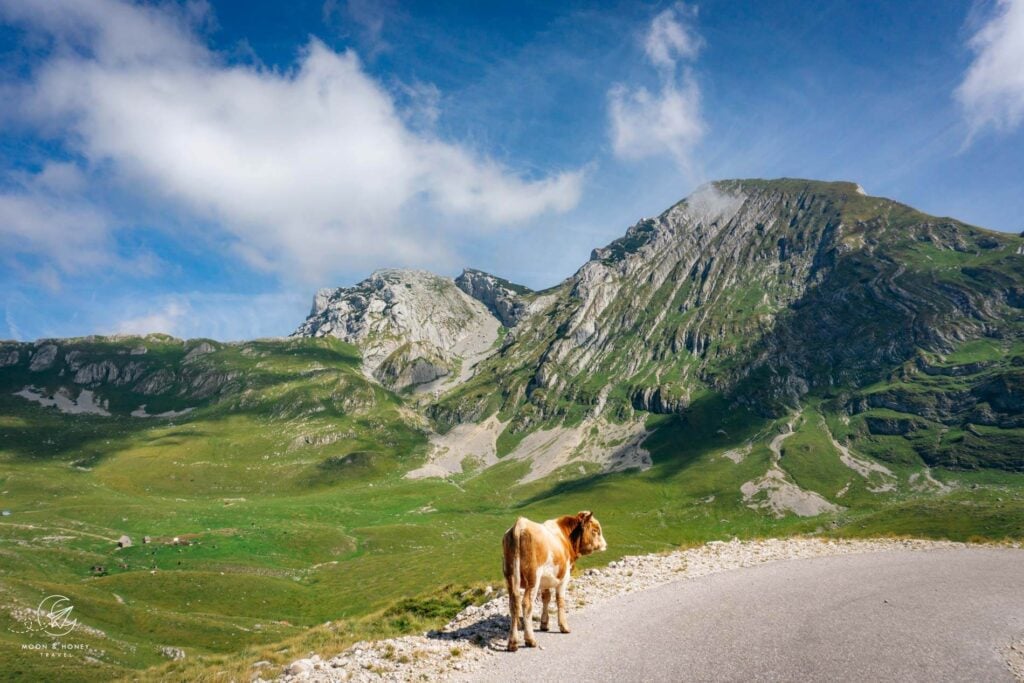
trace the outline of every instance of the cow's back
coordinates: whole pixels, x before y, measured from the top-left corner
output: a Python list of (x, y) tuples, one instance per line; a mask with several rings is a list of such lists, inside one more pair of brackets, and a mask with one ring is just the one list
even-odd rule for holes
[[(532, 586), (536, 581), (538, 568), (550, 564), (560, 577), (569, 569), (566, 565), (570, 560), (566, 548), (567, 542), (556, 523), (539, 524), (520, 516), (511, 528), (507, 530), (503, 538), (504, 561), (503, 565), (504, 575), (507, 580), (515, 578), (517, 583), (524, 586)], [(519, 576), (513, 577), (518, 559)]]

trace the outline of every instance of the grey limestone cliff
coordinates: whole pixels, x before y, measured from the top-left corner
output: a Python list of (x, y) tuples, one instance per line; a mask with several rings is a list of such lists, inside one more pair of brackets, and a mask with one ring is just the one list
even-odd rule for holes
[(362, 352), (364, 372), (394, 389), (422, 386), (447, 377), (454, 381), (465, 375), (492, 347), (496, 339), (499, 323), (484, 304), (459, 289), (451, 279), (424, 271), (391, 269), (378, 271), (352, 287), (319, 290), (316, 294), (310, 314), (295, 332), (295, 336), (332, 336), (357, 345)]

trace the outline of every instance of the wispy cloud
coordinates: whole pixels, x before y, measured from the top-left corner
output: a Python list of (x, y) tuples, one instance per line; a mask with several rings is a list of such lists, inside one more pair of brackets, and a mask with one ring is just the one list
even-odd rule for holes
[(975, 56), (955, 94), (963, 109), (973, 135), (988, 127), (1003, 131), (1016, 128), (1024, 119), (1024, 0), (997, 0), (992, 13), (967, 42)]
[[(424, 213), (435, 216), (434, 224), (454, 224), (473, 232), (522, 222), (546, 213), (568, 211), (580, 201), (584, 173), (574, 170), (527, 178), (465, 145), (439, 138), (428, 125), (411, 126), (390, 93), (365, 72), (355, 52), (336, 52), (312, 38), (291, 70), (273, 70), (249, 64), (229, 65), (203, 44), (198, 27), (209, 19), (188, 9), (134, 5), (113, 0), (56, 0), (38, 4), (0, 0), (0, 10), (7, 18), (48, 37), (54, 47), (22, 92), (21, 117), (32, 124), (67, 133), (64, 143), (92, 164), (109, 166), (121, 179), (142, 184), (175, 207), (211, 221), (233, 237), (236, 252), (251, 264), (317, 283), (332, 272), (366, 269), (366, 263), (436, 263), (447, 258), (446, 248), (425, 229)], [(56, 235), (71, 234), (70, 220), (46, 220)]]
[(362, 45), (371, 57), (388, 50), (392, 47), (385, 41), (383, 35), (387, 21), (397, 11), (390, 0), (325, 0), (322, 9), (323, 21), (327, 24), (336, 27), (344, 35), (357, 34)]
[(102, 333), (121, 333), (142, 334), (161, 332), (184, 338), (207, 337), (228, 341), (287, 335), (297, 327), (308, 307), (310, 298), (307, 292), (294, 290), (253, 294), (187, 291), (167, 293), (144, 297), (121, 297), (116, 299), (116, 305), (97, 306), (87, 303), (83, 305), (87, 326)]
[(22, 339), (22, 331), (15, 321), (10, 308), (9, 303), (5, 308), (5, 321), (7, 328), (7, 332), (10, 339)]
[(653, 65), (658, 68), (671, 70), (675, 68), (680, 59), (692, 60), (696, 58), (703, 44), (703, 40), (697, 33), (691, 22), (696, 18), (696, 8), (689, 8), (684, 5), (677, 5), (658, 14), (652, 21), (646, 36), (644, 44), (646, 54)]
[(69, 163), (50, 163), (37, 173), (10, 173), (6, 179), (5, 188), (0, 191), (0, 250), (7, 267), (24, 271), (28, 278), (52, 291), (59, 290), (62, 275), (76, 274), (97, 268), (125, 265), (116, 255), (112, 237), (114, 226), (109, 216), (82, 197), (83, 175), (77, 167)]
[(608, 92), (611, 140), (615, 154), (622, 159), (636, 160), (664, 154), (670, 155), (681, 169), (687, 172), (692, 171), (692, 151), (707, 130), (701, 111), (701, 92), (690, 65), (698, 55), (703, 43), (694, 25), (697, 8), (678, 4), (659, 13), (652, 21), (644, 38), (644, 49), (648, 60), (657, 71), (660, 83), (656, 92), (642, 86), (633, 88), (623, 84), (615, 84)]
[(133, 334), (145, 334), (157, 332), (174, 335), (181, 335), (183, 324), (187, 319), (189, 308), (186, 303), (173, 300), (162, 305), (159, 309), (149, 313), (133, 317), (124, 318), (115, 322), (112, 331), (116, 333)]

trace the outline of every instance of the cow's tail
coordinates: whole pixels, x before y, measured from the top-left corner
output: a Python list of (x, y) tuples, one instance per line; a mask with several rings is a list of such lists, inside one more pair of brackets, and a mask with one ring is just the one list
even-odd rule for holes
[(513, 653), (518, 647), (518, 631), (522, 608), (520, 592), (521, 579), (521, 548), (524, 519), (520, 517), (513, 526), (503, 535), (503, 571), (508, 592), (510, 619), (509, 637), (507, 649)]
[(505, 536), (505, 576), (508, 582), (508, 587), (510, 594), (518, 598), (520, 589), (521, 566), (522, 524), (523, 519), (520, 517)]
[[(513, 526), (506, 533), (503, 539), (504, 549), (504, 564), (503, 568), (509, 595), (509, 607), (511, 623), (509, 649), (514, 651), (516, 647), (516, 632), (518, 628), (520, 619), (525, 619), (521, 591), (521, 576), (523, 545), (524, 541), (523, 533), (526, 522), (525, 518), (519, 517)], [(524, 621), (523, 628), (527, 627)]]

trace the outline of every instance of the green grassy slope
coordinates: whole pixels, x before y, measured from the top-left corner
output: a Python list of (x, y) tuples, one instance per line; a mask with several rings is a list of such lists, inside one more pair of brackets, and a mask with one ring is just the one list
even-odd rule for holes
[[(343, 587), (326, 598), (309, 588), (314, 565), (362, 557), (374, 534), (355, 535), (355, 530), (392, 516), (401, 499), (381, 502), (373, 487), (398, 477), (422, 452), (426, 440), (395, 396), (363, 378), (357, 369), (358, 355), (352, 347), (326, 339), (223, 345), (186, 361), (187, 353), (202, 343), (152, 337), (126, 341), (95, 339), (61, 342), (57, 363), (44, 371), (30, 371), (27, 359), (4, 372), (0, 403), (0, 504), (12, 513), (0, 521), (6, 551), (0, 557), (5, 606), (33, 607), (45, 594), (58, 592), (71, 597), (81, 618), (108, 635), (96, 641), (107, 655), (96, 659), (117, 669), (158, 664), (157, 644), (197, 645), (201, 651), (232, 651), (247, 642), (281, 638), (302, 624), (363, 609), (375, 599), (338, 572), (333, 577)], [(67, 415), (12, 394), (27, 385), (49, 393), (66, 386), (77, 392), (66, 357), (76, 352), (82, 363), (111, 361), (123, 369), (129, 362), (145, 362), (143, 376), (121, 386), (105, 381), (93, 389), (112, 415)], [(52, 662), (13, 656), (27, 637), (15, 619), (0, 630), (4, 662), (26, 666), (29, 679), (51, 670)], [(164, 370), (175, 375), (167, 390), (154, 397), (138, 393), (139, 382)], [(148, 411), (193, 409), (173, 418), (141, 418), (128, 415), (144, 402)], [(130, 535), (137, 545), (120, 551), (113, 543), (122, 534)], [(146, 355), (130, 356), (129, 349), (145, 345)]]
[[(551, 350), (573, 334), (568, 322), (582, 304), (572, 280), (544, 293), (554, 304), (509, 332), (475, 378), (439, 398), (397, 395), (362, 376), (357, 348), (328, 338), (269, 340), (232, 344), (158, 336), (0, 343), (0, 508), (12, 513), (0, 518), (0, 680), (58, 679), (243, 680), (257, 659), (278, 663), (359, 640), (434, 626), (500, 579), (500, 535), (521, 514), (538, 520), (590, 508), (602, 520), (611, 550), (581, 563), (583, 568), (620, 557), (714, 539), (803, 533), (850, 536), (904, 534), (965, 539), (1020, 539), (1024, 531), (1024, 407), (1021, 402), (1020, 241), (857, 194), (853, 185), (788, 182), (752, 186), (774, 202), (751, 242), (738, 243), (724, 233), (694, 265), (668, 265), (662, 285), (644, 290), (651, 272), (640, 270), (602, 312), (597, 329), (610, 331), (583, 369)], [(644, 472), (601, 474), (593, 464), (571, 463), (551, 477), (520, 485), (529, 464), (505, 459), (492, 468), (443, 479), (403, 479), (427, 455), (429, 431), (495, 414), (510, 423), (497, 442), (502, 456), (533, 429), (577, 424), (603, 400), (605, 419), (646, 419), (653, 466)], [(751, 507), (740, 487), (763, 476), (776, 460), (769, 445), (792, 421), (794, 432), (782, 441), (777, 465), (791, 484), (819, 494), (840, 510), (813, 517), (775, 516)], [(63, 641), (88, 648), (55, 660), (23, 647), (54, 640), (32, 629), (32, 609), (51, 593), (70, 597), (82, 626)], [(26, 390), (80, 402), (91, 390), (105, 414), (66, 414), (14, 394)], [(601, 253), (613, 268), (645, 245), (650, 232), (643, 225)], [(859, 462), (889, 471), (864, 477), (849, 465), (843, 447)], [(187, 660), (171, 663), (159, 653), (164, 645), (185, 649)], [(37, 361), (47, 345), (55, 346), (52, 363)], [(136, 545), (117, 550), (115, 540), (129, 534)]]
[[(514, 461), (449, 481), (402, 479), (402, 474), (422, 459), (426, 438), (400, 398), (368, 382), (357, 372), (353, 348), (325, 339), (223, 345), (186, 363), (183, 358), (200, 343), (153, 338), (60, 342), (60, 361), (48, 370), (32, 373), (26, 363), (4, 375), (0, 400), (0, 504), (12, 514), (0, 519), (0, 672), (4, 678), (82, 680), (152, 669), (147, 676), (189, 679), (227, 669), (243, 676), (256, 659), (282, 661), (315, 647), (334, 648), (368, 635), (384, 635), (434, 625), (465, 603), (464, 587), (500, 582), (498, 538), (520, 513), (538, 519), (592, 507), (607, 528), (612, 551), (583, 565), (710, 539), (812, 532), (856, 534), (889, 530), (961, 538), (1019, 536), (1023, 500), (1019, 478), (1009, 474), (935, 476), (960, 480), (958, 489), (942, 497), (911, 490), (905, 479), (924, 464), (891, 465), (904, 482), (895, 494), (871, 495), (841, 463), (825, 436), (819, 407), (808, 407), (785, 448), (782, 465), (801, 486), (827, 493), (855, 480), (842, 502), (848, 510), (828, 517), (778, 519), (748, 508), (738, 488), (766, 471), (770, 456), (767, 443), (784, 422), (733, 409), (715, 393), (695, 402), (687, 414), (651, 416), (653, 468), (642, 473), (572, 474), (517, 486), (528, 465)], [(158, 402), (133, 392), (133, 385), (93, 387), (113, 415), (66, 415), (11, 394), (27, 384), (52, 390), (69, 385), (66, 355), (74, 349), (122, 365), (132, 358), (126, 350), (145, 344), (151, 372), (169, 369), (176, 379)], [(51, 641), (16, 616), (51, 593), (69, 596), (82, 626), (66, 640), (90, 649), (56, 661), (20, 649), (26, 644)], [(172, 419), (129, 417), (142, 401), (163, 409), (196, 409)], [(195, 396), (196, 377), (230, 377), (214, 394)], [(861, 447), (877, 437), (859, 437), (854, 423), (833, 427)], [(158, 653), (162, 646), (181, 647), (189, 658), (172, 664)], [(738, 464), (721, 455), (732, 448), (749, 451)], [(118, 550), (114, 542), (122, 533), (133, 537), (134, 547)], [(969, 521), (959, 513), (966, 501), (972, 506)]]

